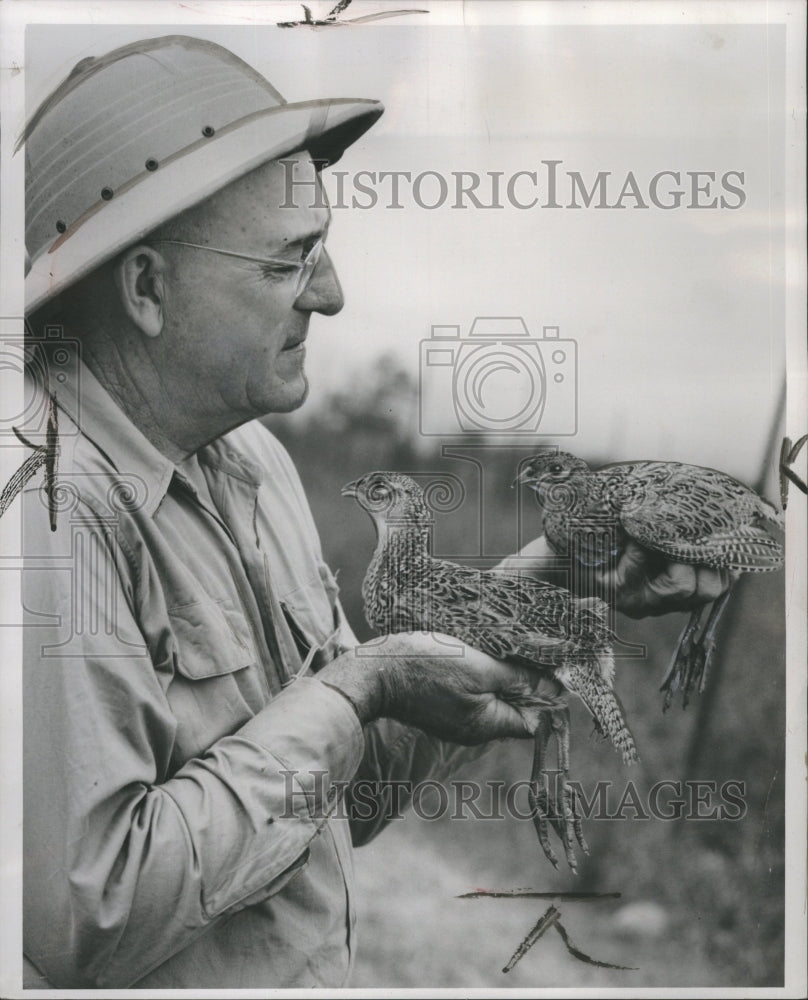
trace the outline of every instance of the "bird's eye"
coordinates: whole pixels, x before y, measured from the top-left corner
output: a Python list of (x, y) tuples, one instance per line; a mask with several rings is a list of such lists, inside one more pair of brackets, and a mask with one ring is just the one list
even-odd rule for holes
[(381, 481), (371, 484), (368, 494), (370, 499), (376, 502), (383, 502), (389, 499), (391, 492), (389, 486)]

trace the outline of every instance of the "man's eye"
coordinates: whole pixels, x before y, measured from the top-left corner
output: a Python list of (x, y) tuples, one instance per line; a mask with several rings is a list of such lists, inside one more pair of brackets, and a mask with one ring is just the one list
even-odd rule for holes
[(261, 265), (261, 269), (262, 277), (268, 280), (274, 280), (286, 277), (290, 273), (298, 270), (298, 265), (293, 261), (288, 264), (274, 263)]

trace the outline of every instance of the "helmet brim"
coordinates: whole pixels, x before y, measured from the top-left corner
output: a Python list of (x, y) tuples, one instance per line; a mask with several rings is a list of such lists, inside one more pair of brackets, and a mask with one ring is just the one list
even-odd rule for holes
[(155, 172), (144, 171), (115, 192), (113, 198), (96, 203), (32, 260), (25, 280), (26, 313), (31, 313), (169, 219), (212, 196), (227, 185), (268, 162), (306, 148), (315, 160), (331, 164), (379, 118), (384, 109), (380, 101), (355, 99), (335, 99), (284, 104), (250, 115), (218, 132), (214, 141), (202, 139), (161, 163)]

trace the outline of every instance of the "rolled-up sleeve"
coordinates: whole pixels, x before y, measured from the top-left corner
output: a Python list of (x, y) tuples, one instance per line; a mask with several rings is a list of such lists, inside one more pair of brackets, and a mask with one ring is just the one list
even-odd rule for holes
[[(25, 952), (57, 987), (129, 986), (201, 935), (215, 922), (278, 891), (306, 863), (307, 847), (323, 826), (335, 801), (329, 785), (352, 780), (364, 753), (364, 735), (354, 712), (339, 694), (312, 677), (298, 680), (247, 721), (172, 772), (169, 765), (176, 735), (176, 722), (147, 645), (129, 605), (129, 587), (113, 545), (98, 545), (80, 574), (35, 560), (24, 572), (24, 602), (27, 609), (24, 649), (24, 692)], [(99, 627), (75, 629), (76, 607), (98, 605), (99, 586), (103, 587), (105, 613)]]

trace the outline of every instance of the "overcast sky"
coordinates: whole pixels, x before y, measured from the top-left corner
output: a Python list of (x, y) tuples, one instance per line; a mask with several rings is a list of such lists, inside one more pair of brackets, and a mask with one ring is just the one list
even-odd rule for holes
[[(357, 170), (435, 171), (451, 180), (452, 171), (540, 172), (538, 193), (522, 177), (519, 198), (546, 195), (541, 160), (561, 160), (561, 171), (579, 171), (589, 187), (599, 171), (611, 171), (608, 200), (613, 202), (630, 170), (647, 200), (650, 177), (661, 171), (686, 171), (743, 172), (745, 203), (737, 210), (637, 210), (628, 198), (624, 210), (519, 209), (507, 203), (500, 210), (452, 209), (452, 195), (442, 207), (424, 210), (404, 188), (401, 210), (387, 207), (389, 187), (379, 187), (380, 201), (373, 209), (336, 209), (328, 245), (347, 295), (344, 311), (336, 318), (313, 317), (309, 356), (313, 402), (350, 378), (361, 381), (373, 357), (391, 350), (417, 375), (421, 343), (434, 324), (457, 324), (465, 334), (476, 316), (522, 316), (533, 336), (549, 325), (578, 344), (579, 429), (570, 450), (612, 456), (674, 458), (721, 467), (753, 481), (759, 474), (783, 379), (783, 201), (784, 137), (783, 40), (776, 26), (429, 27), (402, 22), (315, 31), (252, 27), (178, 28), (222, 43), (264, 73), (288, 100), (348, 96), (380, 98), (388, 109), (378, 124), (347, 152), (336, 169), (347, 172), (348, 197)], [(26, 86), (30, 110), (82, 58), (171, 28), (58, 27), (28, 28)], [(424, 184), (421, 200), (435, 200), (437, 187)], [(563, 178), (558, 200), (569, 201), (569, 181)], [(325, 186), (335, 195), (334, 177)]]

